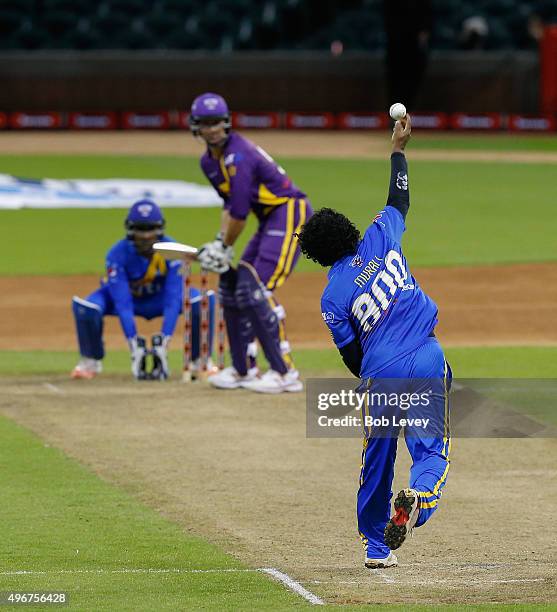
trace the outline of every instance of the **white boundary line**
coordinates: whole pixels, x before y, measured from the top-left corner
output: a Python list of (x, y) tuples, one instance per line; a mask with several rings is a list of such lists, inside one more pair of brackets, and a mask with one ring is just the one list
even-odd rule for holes
[(284, 584), (287, 588), (301, 596), (313, 605), (325, 605), (324, 601), (306, 589), (299, 583), (286, 574), (274, 568), (260, 568), (258, 570), (271, 576)]
[(68, 574), (166, 574), (170, 573), (183, 574), (239, 573), (260, 572), (268, 575), (282, 583), (290, 590), (299, 595), (314, 605), (325, 605), (325, 602), (317, 596), (309, 591), (288, 575), (275, 568), (258, 568), (256, 569), (244, 568), (198, 569), (164, 568), (121, 568), (123, 569), (106, 570), (102, 569), (48, 570), (24, 570), (0, 571), (0, 576), (31, 575), (38, 575), (55, 574), (59, 575)]

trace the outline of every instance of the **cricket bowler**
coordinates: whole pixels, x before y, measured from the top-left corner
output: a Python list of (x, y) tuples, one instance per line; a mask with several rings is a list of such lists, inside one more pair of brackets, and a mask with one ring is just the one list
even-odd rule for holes
[(434, 333), (437, 322), (437, 307), (431, 298), (425, 294), (411, 273), (400, 246), (410, 202), (407, 163), (404, 153), (411, 131), (411, 118), (407, 117), (395, 123), (392, 140), (390, 187), (386, 207), (375, 215), (363, 236), (347, 217), (329, 208), (320, 209), (303, 227), (299, 237), (301, 250), (309, 258), (329, 269), (328, 283), (321, 297), (322, 315), (348, 369), (363, 381), (358, 389), (381, 397), (381, 391), (406, 386), (425, 399), (429, 416), (439, 427), (428, 431), (411, 425), (404, 428), (405, 441), (413, 462), (410, 472), (409, 487), (400, 491), (395, 498), (393, 515), (389, 518), (399, 427), (390, 428), (391, 435), (383, 435), (374, 427), (365, 427), (360, 485), (357, 497), (358, 528), (366, 554), (365, 566), (372, 569), (396, 566), (398, 562), (393, 550), (399, 548), (413, 528), (423, 526), (437, 509), (448, 474), (450, 446), (448, 394), (452, 377), (451, 371)]
[[(189, 123), (193, 135), (201, 139), (207, 148), (201, 159), (201, 170), (224, 201), (220, 229), (216, 238), (200, 247), (198, 260), (204, 268), (220, 274), (219, 290), (230, 348), (232, 366), (208, 378), (210, 384), (219, 389), (243, 388), (262, 393), (300, 392), (303, 386), (292, 359), (284, 325), (286, 314), (273, 295), (275, 289), (282, 286), (293, 270), (300, 255), (297, 234), (313, 212), (305, 194), (295, 186), (286, 173), (264, 150), (231, 129), (231, 118), (226, 101), (218, 94), (206, 93), (193, 100)], [(236, 269), (231, 266), (234, 244), (244, 228), (250, 211), (258, 218), (258, 227), (243, 253)], [(255, 338), (259, 342), (271, 368), (260, 377), (255, 362)]]

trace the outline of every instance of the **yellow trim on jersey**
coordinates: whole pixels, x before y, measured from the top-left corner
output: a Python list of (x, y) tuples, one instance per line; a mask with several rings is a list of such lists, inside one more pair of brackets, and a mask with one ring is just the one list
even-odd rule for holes
[[(276, 283), (277, 288), (281, 286), (291, 272), (292, 262), (298, 246), (298, 237), (293, 235), (289, 250), (284, 271)], [(305, 224), (306, 216), (306, 202), (302, 199), (300, 202), (300, 215), (299, 222), (294, 231), (294, 234), (298, 234), (301, 230), (301, 227)]]
[(288, 252), (288, 248), (292, 237), (294, 222), (294, 206), (295, 200), (292, 198), (288, 200), (287, 209), (287, 224), (285, 236), (282, 244), (281, 251), (278, 263), (270, 279), (267, 284), (267, 288), (274, 289), (276, 281), (283, 270)]
[(149, 265), (144, 276), (140, 281), (140, 285), (145, 285), (151, 283), (155, 278), (158, 271), (162, 276), (166, 275), (167, 269), (166, 262), (161, 253), (155, 252), (152, 257), (150, 261)]
[(225, 195), (229, 195), (230, 193), (230, 184), (225, 182), (223, 182), (217, 186), (218, 190), (225, 194)]
[(224, 157), (220, 155), (219, 161), (219, 165), (224, 179), (224, 183), (219, 184), (218, 189), (227, 195), (231, 194), (230, 193), (230, 177), (226, 167), (224, 163)]
[(274, 206), (284, 204), (290, 200), (289, 196), (278, 196), (272, 193), (264, 184), (260, 184), (258, 190), (258, 202), (263, 205), (272, 205)]

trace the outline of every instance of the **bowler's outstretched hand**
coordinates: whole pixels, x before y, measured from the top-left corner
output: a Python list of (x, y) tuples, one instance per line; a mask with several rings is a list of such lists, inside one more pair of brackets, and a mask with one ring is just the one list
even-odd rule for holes
[(392, 152), (403, 152), (411, 136), (411, 120), (410, 115), (407, 114), (404, 118), (396, 121), (393, 130), (392, 138), (393, 146)]

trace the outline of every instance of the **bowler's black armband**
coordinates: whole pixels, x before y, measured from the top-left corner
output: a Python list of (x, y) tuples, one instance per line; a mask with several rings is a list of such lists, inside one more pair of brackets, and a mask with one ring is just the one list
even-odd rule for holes
[(357, 338), (350, 342), (350, 343), (339, 349), (343, 361), (347, 367), (355, 377), (360, 377), (360, 373), (363, 355), (362, 348)]
[(397, 209), (402, 215), (405, 220), (410, 204), (408, 181), (408, 170), (406, 158), (402, 152), (396, 152), (391, 154), (391, 172), (389, 192), (387, 206), (391, 206)]

